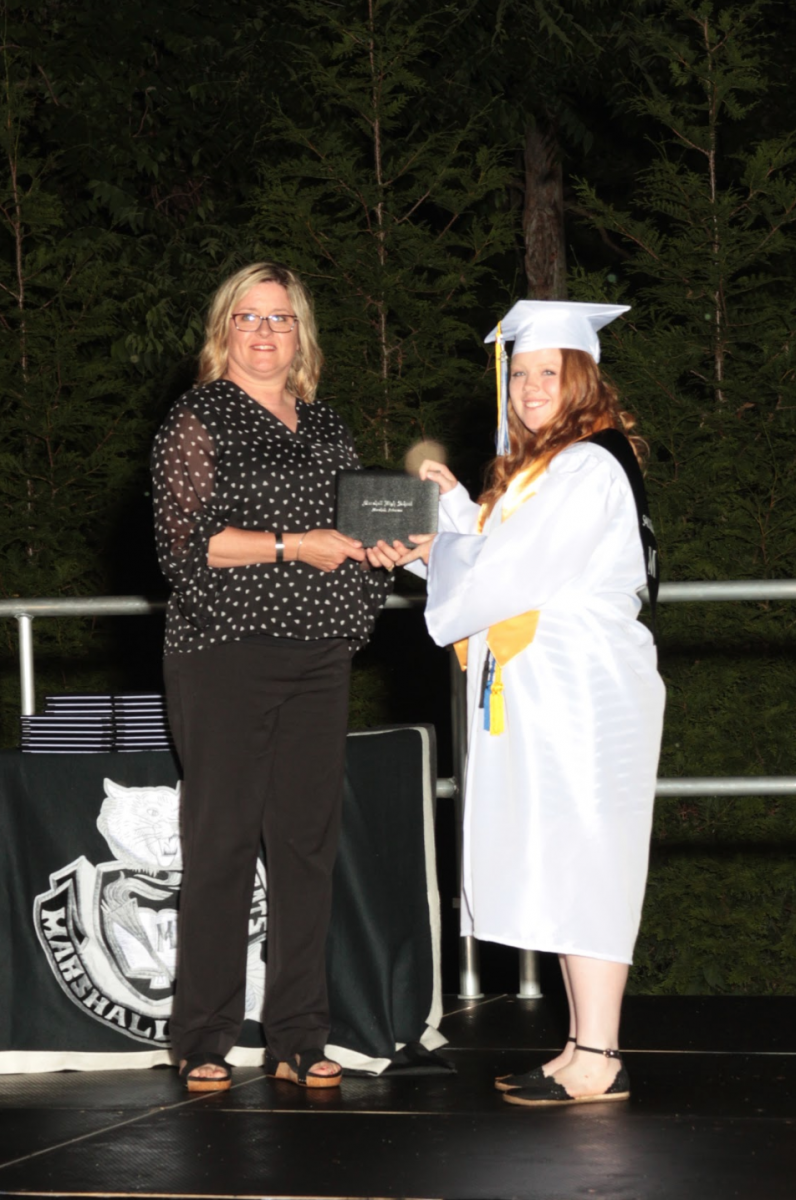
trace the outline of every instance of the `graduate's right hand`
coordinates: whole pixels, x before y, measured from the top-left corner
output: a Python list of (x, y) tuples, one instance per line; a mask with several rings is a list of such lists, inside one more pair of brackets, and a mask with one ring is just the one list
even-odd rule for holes
[[(419, 560), (423, 562), (427, 565), (432, 544), (437, 535), (433, 533), (432, 534), (414, 535), (410, 535), (410, 541), (414, 543), (414, 547), (406, 552), (398, 561), (396, 565), (405, 567), (408, 563)], [(397, 542), (393, 545), (398, 546)]]
[(432, 460), (425, 460), (421, 463), (418, 473), (421, 480), (430, 480), (438, 484), (443, 495), (455, 488), (458, 482), (456, 478), (445, 464)]
[(407, 548), (399, 541), (394, 542), (391, 547), (386, 541), (380, 540), (375, 546), (366, 548), (366, 560), (371, 568), (382, 568), (391, 572), (398, 563), (403, 555), (407, 553)]

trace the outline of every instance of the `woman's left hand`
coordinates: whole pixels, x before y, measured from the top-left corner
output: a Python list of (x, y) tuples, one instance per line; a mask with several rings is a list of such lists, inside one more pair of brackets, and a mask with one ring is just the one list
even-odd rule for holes
[(431, 547), (437, 534), (425, 534), (423, 535), (410, 535), (410, 541), (414, 544), (414, 548), (407, 550), (405, 554), (397, 560), (397, 565), (404, 566), (413, 561), (421, 560), (426, 564), (428, 564)]

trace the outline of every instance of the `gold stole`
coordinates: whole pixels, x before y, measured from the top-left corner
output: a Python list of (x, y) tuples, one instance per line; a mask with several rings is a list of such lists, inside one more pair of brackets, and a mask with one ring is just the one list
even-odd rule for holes
[[(489, 628), (486, 643), (495, 660), (495, 668), (489, 696), (489, 732), (494, 735), (502, 733), (505, 727), (505, 714), (503, 698), (502, 667), (533, 642), (539, 619), (539, 610), (532, 610), (497, 623)], [(545, 468), (532, 465), (528, 470), (518, 473), (512, 480), (503, 497), (501, 521), (505, 521), (524, 503), (537, 493), (531, 487)], [(469, 639), (462, 639), (454, 644), (454, 650), (463, 671), (467, 669), (468, 645)], [(486, 505), (482, 505), (477, 522), (476, 532), (482, 533), (487, 517)]]

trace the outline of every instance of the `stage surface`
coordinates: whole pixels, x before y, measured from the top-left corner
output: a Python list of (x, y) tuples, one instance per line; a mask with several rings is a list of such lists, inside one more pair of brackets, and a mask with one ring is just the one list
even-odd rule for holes
[(443, 1053), (458, 1073), (346, 1079), (340, 1091), (310, 1092), (265, 1079), (259, 1068), (236, 1069), (231, 1092), (190, 1098), (171, 1069), (0, 1076), (0, 1195), (48, 1196), (279, 1197), (398, 1197), (417, 1200), (591, 1200), (793, 1200), (796, 1195), (796, 999), (630, 997), (624, 1006), (623, 1045), (634, 1094), (628, 1103), (596, 1104), (558, 1110), (529, 1111), (507, 1105), (492, 1087), (493, 1075), (530, 1068), (561, 1044), (563, 1014), (558, 1000), (519, 1001), (509, 995), (468, 1002), (448, 996), (442, 1030), (450, 1040)]

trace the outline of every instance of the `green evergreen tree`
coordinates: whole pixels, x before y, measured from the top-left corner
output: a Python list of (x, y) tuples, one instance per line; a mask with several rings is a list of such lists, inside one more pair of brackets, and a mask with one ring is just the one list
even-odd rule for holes
[[(612, 294), (631, 295), (636, 309), (615, 335), (613, 361), (627, 398), (641, 411), (656, 448), (649, 474), (657, 497), (669, 577), (725, 578), (729, 564), (735, 577), (774, 577), (792, 574), (796, 529), (792, 507), (795, 461), (793, 340), (796, 324), (792, 285), (796, 239), (796, 139), (792, 131), (750, 144), (733, 136), (733, 124), (747, 120), (775, 93), (765, 68), (767, 0), (737, 7), (705, 1), (695, 8), (683, 0), (667, 5), (667, 23), (640, 23), (634, 32), (637, 64), (643, 68), (648, 88), (630, 102), (654, 124), (658, 152), (654, 161), (638, 175), (632, 211), (618, 213), (585, 183), (578, 191), (598, 227), (622, 238), (632, 251), (621, 267), (626, 283)], [(658, 68), (662, 62), (669, 71), (668, 81)]]
[(332, 6), (320, 0), (291, 0), (287, 9), (302, 37), (292, 49), (290, 85), (272, 123), (279, 162), (264, 161), (252, 228), (262, 255), (293, 264), (313, 288), (326, 360), (322, 395), (337, 406), (351, 427), (366, 463), (398, 465), (407, 444), (422, 436), (444, 434), (458, 399), (473, 390), (473, 362), (466, 355), (479, 341), (471, 316), (486, 283), (497, 290), (490, 264), (511, 242), (510, 220), (502, 200), (508, 177), (500, 144), (491, 133), (488, 110), (476, 110), (456, 124), (445, 118), (435, 93), (435, 74), (452, 14), (422, 11), (403, 0), (348, 0)]
[[(792, 578), (796, 552), (796, 388), (794, 381), (796, 206), (796, 141), (792, 126), (773, 130), (769, 114), (779, 85), (771, 69), (778, 6), (762, 0), (746, 5), (668, 0), (660, 21), (635, 23), (629, 35), (639, 87), (626, 101), (647, 126), (655, 158), (637, 175), (630, 208), (619, 212), (583, 182), (579, 196), (596, 226), (624, 244), (628, 255), (603, 274), (576, 273), (571, 292), (581, 299), (626, 300), (634, 305), (626, 320), (613, 326), (607, 360), (624, 400), (639, 416), (651, 449), (648, 483), (662, 554), (663, 579)], [(718, 890), (708, 894), (697, 883), (705, 862), (694, 857), (699, 841), (721, 854), (721, 844), (794, 838), (796, 822), (775, 803), (751, 801), (722, 806), (709, 802), (659, 805), (655, 834), (661, 841), (651, 882), (634, 985), (644, 990), (786, 990), (795, 986), (788, 953), (794, 934), (792, 875), (778, 858), (761, 856), (729, 871), (717, 859), (711, 869)], [(785, 605), (674, 606), (663, 609), (661, 661), (669, 692), (661, 775), (793, 774), (796, 766), (793, 739), (793, 613)], [(753, 893), (757, 879), (761, 910), (749, 919), (761, 943), (775, 914), (786, 923), (761, 967), (752, 935), (734, 939), (721, 912), (727, 897)], [(695, 922), (712, 925), (711, 954), (693, 953)], [(685, 840), (690, 850), (678, 855), (676, 847)], [(692, 909), (683, 899), (702, 897)]]
[[(37, 4), (0, 4), (2, 87), (0, 91), (0, 444), (0, 592), (4, 597), (97, 594), (162, 586), (155, 573), (147, 498), (149, 445), (162, 406), (163, 378), (192, 353), (200, 334), (205, 299), (240, 248), (234, 229), (242, 223), (241, 195), (252, 158), (246, 151), (266, 117), (246, 102), (260, 89), (244, 33), (260, 20), (254, 5), (228, 4), (227, 21), (214, 28), (224, 9), (208, 15), (201, 4), (182, 0), (170, 9), (149, 0), (123, 12), (93, 0), (67, 12), (60, 0)], [(108, 685), (107, 647), (86, 621), (42, 621), (35, 626), (40, 690), (55, 683), (86, 688)], [(9, 659), (0, 684), (4, 743), (16, 741), (16, 646), (11, 622), (3, 630), (3, 656)]]
[[(58, 146), (56, 132), (61, 116), (51, 73), (41, 55), (42, 31), (28, 11), (4, 10), (0, 126), (3, 166), (0, 188), (0, 367), (3, 439), (0, 448), (0, 537), (3, 557), (0, 584), (3, 596), (62, 595), (101, 591), (102, 571), (97, 555), (107, 532), (109, 495), (129, 478), (130, 452), (141, 432), (122, 373), (108, 352), (120, 306), (113, 296), (123, 250), (117, 233), (74, 218), (63, 184), (65, 151)], [(63, 624), (40, 630), (43, 648), (54, 641), (66, 653), (75, 653), (81, 644), (80, 632)], [(5, 627), (6, 646), (12, 639), (12, 629)]]

